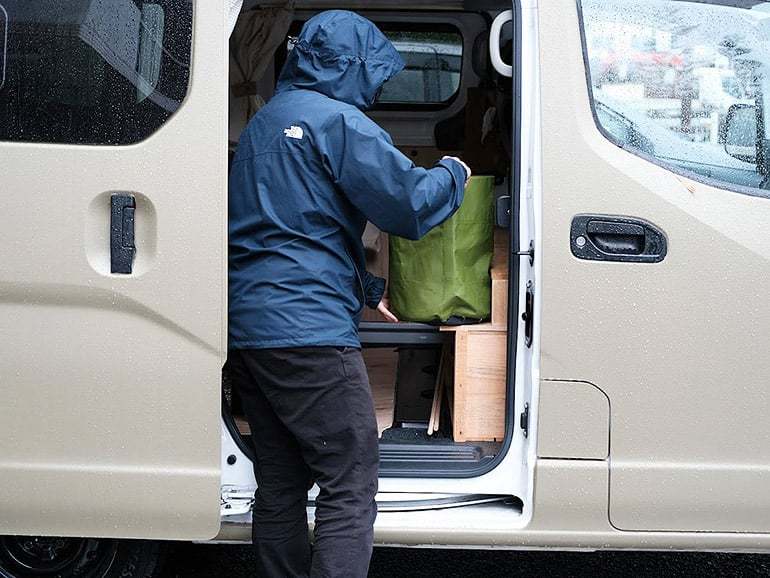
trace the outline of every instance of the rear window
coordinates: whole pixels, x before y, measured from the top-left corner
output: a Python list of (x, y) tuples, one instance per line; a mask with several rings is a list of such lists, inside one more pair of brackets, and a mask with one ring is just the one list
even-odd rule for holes
[(379, 104), (440, 104), (449, 102), (456, 94), (460, 86), (463, 54), (462, 35), (456, 31), (406, 31), (390, 30), (386, 28), (384, 32), (393, 43), (405, 62), (405, 69), (384, 85)]
[[(463, 37), (459, 30), (453, 26), (445, 24), (436, 24), (429, 30), (424, 25), (393, 22), (376, 22), (376, 24), (394, 45), (405, 62), (405, 69), (385, 84), (377, 102), (378, 106), (389, 109), (404, 109), (420, 107), (441, 108), (450, 103), (458, 93), (461, 83), (463, 55)], [(276, 80), (280, 75), (281, 69), (286, 59), (286, 49), (282, 46), (276, 54)], [(305, 21), (295, 21), (290, 28), (289, 36), (298, 36)]]
[(181, 105), (189, 86), (193, 6), (191, 0), (0, 0), (0, 140), (9, 141), (117, 145), (135, 143), (149, 136), (168, 120)]

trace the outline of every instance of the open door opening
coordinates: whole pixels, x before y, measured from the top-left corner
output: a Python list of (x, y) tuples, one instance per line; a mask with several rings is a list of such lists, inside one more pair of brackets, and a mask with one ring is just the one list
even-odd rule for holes
[[(482, 478), (504, 460), (513, 444), (514, 434), (522, 441), (522, 421), (515, 409), (514, 357), (520, 325), (517, 241), (519, 203), (512, 203), (515, 177), (515, 105), (512, 79), (496, 70), (490, 58), (489, 35), (493, 21), (511, 5), (502, 0), (498, 9), (458, 12), (455, 5), (424, 12), (418, 3), (401, 12), (382, 6), (341, 2), (336, 8), (355, 10), (374, 21), (388, 35), (407, 62), (406, 70), (387, 84), (379, 104), (368, 114), (391, 134), (397, 147), (418, 165), (431, 166), (444, 155), (457, 155), (471, 165), (475, 175), (489, 176), (492, 186), (490, 214), (496, 214), (496, 226), (489, 240), (491, 259), (488, 275), (491, 308), (488, 316), (473, 323), (454, 325), (414, 322), (386, 323), (372, 311), (366, 312), (360, 326), (360, 337), (376, 407), (380, 436), (381, 478), (395, 478), (386, 491), (407, 491), (399, 480)], [(239, 137), (252, 115), (271, 97), (286, 54), (286, 37), (296, 35), (305, 21), (319, 11), (311, 2), (294, 2), (294, 8), (255, 8), (246, 3), (231, 41), (231, 74), (230, 133), (232, 157)], [(225, 369), (223, 403), (226, 449), (223, 464), (251, 454), (250, 433), (236, 392), (232, 389)], [(386, 234), (369, 225), (363, 239), (371, 273), (387, 278), (391, 269), (391, 241)], [(502, 54), (509, 62), (515, 53), (513, 26), (502, 29)], [(262, 50), (244, 46), (264, 27)], [(493, 494), (511, 488), (511, 482), (496, 481)], [(255, 54), (260, 53), (259, 64), (252, 62)]]

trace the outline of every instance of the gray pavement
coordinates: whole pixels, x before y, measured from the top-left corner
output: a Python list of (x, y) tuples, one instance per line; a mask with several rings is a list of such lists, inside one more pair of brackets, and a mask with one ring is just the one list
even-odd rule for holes
[[(652, 577), (770, 576), (770, 555), (731, 554), (653, 553), (618, 552), (580, 553), (442, 550), (377, 548), (373, 557), (370, 578), (392, 578), (411, 577), (428, 578), (475, 577), (486, 578), (509, 577), (615, 577), (619, 576)], [(249, 546), (217, 546), (181, 544), (170, 546), (169, 561), (164, 578), (258, 578), (253, 571), (253, 555)]]

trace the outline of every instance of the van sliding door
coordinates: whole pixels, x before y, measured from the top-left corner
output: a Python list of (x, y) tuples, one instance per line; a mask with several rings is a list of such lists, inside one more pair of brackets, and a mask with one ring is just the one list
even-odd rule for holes
[(168, 0), (1, 0), (0, 150), (3, 209), (0, 214), (0, 392), (0, 534), (197, 539), (214, 537), (219, 528), (220, 440), (220, 374), (225, 344), (226, 40), (224, 3)]

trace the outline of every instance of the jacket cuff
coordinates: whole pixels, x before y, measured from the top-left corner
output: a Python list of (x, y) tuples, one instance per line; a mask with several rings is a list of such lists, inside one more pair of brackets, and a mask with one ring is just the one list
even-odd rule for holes
[(364, 283), (365, 303), (369, 308), (376, 309), (384, 296), (386, 285), (386, 280), (383, 278), (377, 277), (366, 271), (364, 275)]
[(441, 159), (436, 166), (444, 167), (452, 176), (453, 182), (455, 186), (455, 190), (459, 193), (463, 193), (465, 189), (468, 179), (467, 173), (464, 167), (456, 161), (452, 159)]

